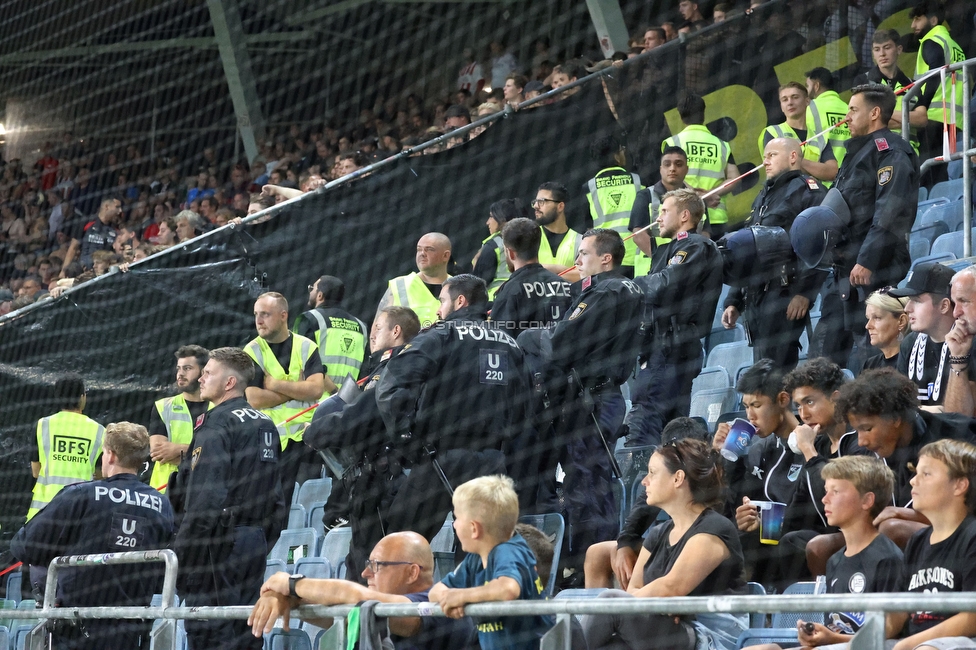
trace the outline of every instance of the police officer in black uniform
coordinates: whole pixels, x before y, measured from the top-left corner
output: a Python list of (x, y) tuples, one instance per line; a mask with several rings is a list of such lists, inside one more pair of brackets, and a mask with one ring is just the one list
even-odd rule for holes
[(517, 218), (505, 223), (502, 232), (504, 252), (513, 275), (498, 289), (492, 308), (491, 321), (493, 326), (504, 330), (516, 338), (525, 329), (550, 327), (565, 317), (572, 302), (572, 285), (543, 267), (538, 261), (538, 253), (542, 234), (534, 220)]
[(915, 217), (918, 199), (919, 175), (917, 157), (910, 144), (887, 128), (897, 100), (889, 87), (876, 84), (866, 84), (853, 88), (847, 117), (850, 121), (851, 138), (846, 144), (847, 152), (832, 188), (819, 208), (811, 208), (797, 218), (791, 236), (797, 255), (810, 266), (823, 254), (811, 254), (811, 249), (823, 245), (828, 226), (820, 216), (824, 207), (835, 214), (827, 220), (848, 224), (838, 241), (829, 243), (831, 273), (824, 284), (819, 337), (823, 339), (823, 355), (846, 368), (855, 337), (862, 339), (865, 321), (865, 298), (879, 288), (896, 285), (909, 272), (910, 260), (907, 238)]
[[(705, 212), (704, 202), (693, 190), (679, 189), (665, 194), (657, 220), (661, 237), (672, 239), (656, 251), (649, 274), (636, 280), (644, 290), (644, 343), (637, 380), (632, 392), (632, 409), (627, 419), (648, 418), (652, 426), (643, 425), (641, 430), (660, 432), (669, 420), (689, 415), (692, 382), (702, 368), (702, 351), (700, 339), (709, 333), (722, 286), (722, 257), (716, 245), (708, 238), (697, 234), (697, 227)], [(655, 441), (629, 438), (628, 443), (647, 444)]]
[[(725, 301), (722, 322), (727, 329), (734, 327), (740, 314), (745, 311), (746, 328), (757, 359), (771, 358), (778, 368), (788, 371), (797, 365), (799, 354), (799, 340), (807, 320), (807, 315), (824, 279), (815, 271), (796, 272), (793, 264), (779, 265), (774, 275), (758, 274), (731, 289)], [(767, 143), (764, 153), (764, 164), (767, 180), (753, 204), (751, 214), (744, 223), (745, 227), (758, 226), (779, 227), (788, 233), (796, 216), (806, 208), (820, 204), (827, 190), (815, 179), (801, 171), (802, 153), (799, 143), (795, 139), (775, 138)]]
[[(280, 444), (277, 430), (270, 418), (250, 406), (244, 397), (244, 390), (253, 376), (254, 365), (250, 357), (238, 348), (220, 348), (213, 351), (200, 379), (201, 396), (215, 407), (198, 418), (188, 453), (170, 483), (169, 496), (180, 518), (175, 547), (180, 563), (179, 590), (189, 606), (251, 605), (257, 600), (265, 571), (267, 555), (279, 536), (287, 511), (281, 490), (278, 467)], [(260, 649), (263, 641), (252, 636), (245, 620), (186, 620), (186, 629), (190, 650), (203, 650), (211, 648)]]
[[(101, 461), (103, 479), (67, 486), (12, 539), (10, 551), (21, 562), (47, 567), (53, 557), (160, 549), (170, 546), (174, 532), (174, 516), (169, 501), (156, 490), (138, 480), (136, 474), (149, 457), (149, 435), (143, 426), (121, 421), (106, 426)], [(158, 563), (63, 569), (59, 576), (57, 601), (60, 606), (116, 606), (143, 607), (150, 606), (152, 595), (162, 589), (163, 565)], [(52, 622), (53, 648), (77, 650), (130, 650), (150, 647), (150, 621), (110, 619), (89, 619), (76, 622)]]
[(489, 327), (485, 320), (488, 300), (485, 281), (468, 273), (449, 278), (441, 288), (437, 323), (405, 346), (399, 355), (390, 360), (375, 389), (377, 403), (394, 445), (416, 461), (390, 507), (388, 532), (412, 530), (431, 540), (440, 528), (451, 507), (451, 496), (443, 482), (453, 487), (478, 476), (507, 473), (505, 450), (523, 435), (522, 431), (530, 422), (532, 388), (521, 349), (507, 332)]
[(372, 370), (361, 382), (363, 391), (347, 404), (336, 403), (346, 397), (346, 387), (323, 403), (330, 411), (313, 419), (305, 431), (303, 439), (305, 444), (317, 450), (341, 448), (358, 460), (345, 471), (340, 480), (348, 497), (348, 512), (352, 535), (349, 553), (346, 558), (347, 577), (357, 576), (362, 580), (362, 570), (370, 551), (385, 534), (387, 512), (402, 476), (401, 460), (389, 449), (385, 425), (377, 407), (374, 389), (383, 375), (389, 361), (399, 355), (405, 345), (411, 342), (420, 331), (420, 320), (409, 307), (389, 306), (378, 311), (370, 337)]
[(581, 274), (582, 292), (570, 308), (567, 318), (542, 334), (543, 345), (551, 345), (551, 352), (545, 370), (549, 399), (558, 413), (555, 424), (557, 459), (566, 473), (563, 484), (568, 521), (571, 531), (566, 565), (577, 570), (581, 577), (585, 551), (593, 543), (615, 538), (618, 531), (618, 515), (611, 484), (613, 478), (609, 453), (616, 441), (626, 409), (620, 387), (633, 372), (639, 351), (639, 336), (642, 307), (642, 293), (635, 281), (626, 278), (619, 271), (625, 251), (622, 239), (614, 230), (592, 229), (584, 233), (576, 260), (576, 267)]

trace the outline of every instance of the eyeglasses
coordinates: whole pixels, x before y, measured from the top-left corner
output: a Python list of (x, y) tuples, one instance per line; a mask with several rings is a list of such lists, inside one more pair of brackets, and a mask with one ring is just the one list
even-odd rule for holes
[(887, 295), (891, 290), (895, 289), (895, 286), (888, 285), (877, 290), (877, 293), (881, 295)]
[(561, 202), (553, 199), (541, 198), (543, 199), (534, 199), (531, 203), (531, 207), (539, 207), (543, 206), (547, 202)]
[(668, 448), (672, 448), (677, 456), (679, 463), (683, 468), (684, 464), (684, 459), (677, 444), (677, 439), (672, 439), (662, 447)]
[(314, 284), (310, 284), (307, 286), (307, 290), (310, 292), (311, 292), (317, 289), (316, 288)]
[[(403, 561), (380, 561), (368, 559), (365, 564), (366, 569), (375, 574), (378, 573), (381, 568), (386, 566), (407, 565), (412, 565), (418, 563)], [(424, 567), (420, 567), (422, 571)]]

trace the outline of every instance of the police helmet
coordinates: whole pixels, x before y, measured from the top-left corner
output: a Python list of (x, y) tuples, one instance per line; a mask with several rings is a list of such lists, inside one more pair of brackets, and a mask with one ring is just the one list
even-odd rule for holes
[(821, 205), (805, 209), (796, 217), (791, 228), (790, 238), (793, 249), (803, 269), (829, 269), (833, 262), (833, 250), (844, 237), (847, 229), (846, 221), (828, 206)]
[(789, 236), (783, 228), (758, 225), (736, 231), (726, 236), (720, 243), (723, 259), (723, 268), (724, 282), (735, 287), (744, 287), (753, 282), (765, 282), (778, 275), (782, 266), (792, 262), (793, 256)]

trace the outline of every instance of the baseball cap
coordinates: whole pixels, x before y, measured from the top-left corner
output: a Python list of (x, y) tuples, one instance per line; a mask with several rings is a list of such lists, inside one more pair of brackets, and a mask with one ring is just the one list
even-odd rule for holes
[(904, 287), (893, 289), (888, 292), (890, 296), (899, 297), (916, 296), (923, 293), (930, 293), (946, 296), (950, 295), (950, 283), (955, 272), (950, 268), (937, 262), (927, 262), (918, 264), (911, 270), (906, 278)]

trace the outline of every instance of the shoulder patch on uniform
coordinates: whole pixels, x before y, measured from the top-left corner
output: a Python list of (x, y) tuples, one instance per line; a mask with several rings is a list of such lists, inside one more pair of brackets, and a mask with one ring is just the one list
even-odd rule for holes
[(390, 359), (392, 355), (392, 349), (387, 349), (389, 350), (385, 351), (381, 357), (380, 361), (382, 362), (386, 361)]
[(686, 251), (679, 251), (668, 260), (668, 265), (675, 265), (683, 263), (686, 258), (688, 254)]
[(401, 351), (405, 351), (413, 346), (409, 343), (405, 345), (404, 345)]
[(815, 179), (811, 177), (807, 177), (806, 180), (807, 185), (808, 185), (811, 190), (816, 190), (818, 189), (818, 185), (816, 180)]
[(580, 302), (572, 313), (567, 320), (572, 320), (576, 318), (581, 315), (586, 308), (588, 304)]
[(589, 288), (592, 284), (592, 276), (588, 276), (584, 278), (583, 278), (581, 282), (581, 287), (584, 291)]
[(886, 166), (878, 169), (878, 184), (882, 186), (886, 185), (892, 179), (893, 175), (893, 166)]
[(686, 238), (690, 235), (688, 231), (681, 231), (676, 234), (675, 239), (677, 240), (681, 240)]
[(199, 427), (204, 421), (206, 416), (206, 412), (201, 414), (196, 418), (196, 419), (194, 427)]
[(193, 450), (191, 458), (191, 470), (195, 469), (198, 462), (202, 453), (202, 447), (198, 447)]
[(876, 145), (878, 151), (884, 151), (889, 149), (889, 145), (886, 139), (882, 137), (883, 138), (876, 138), (874, 141)]

